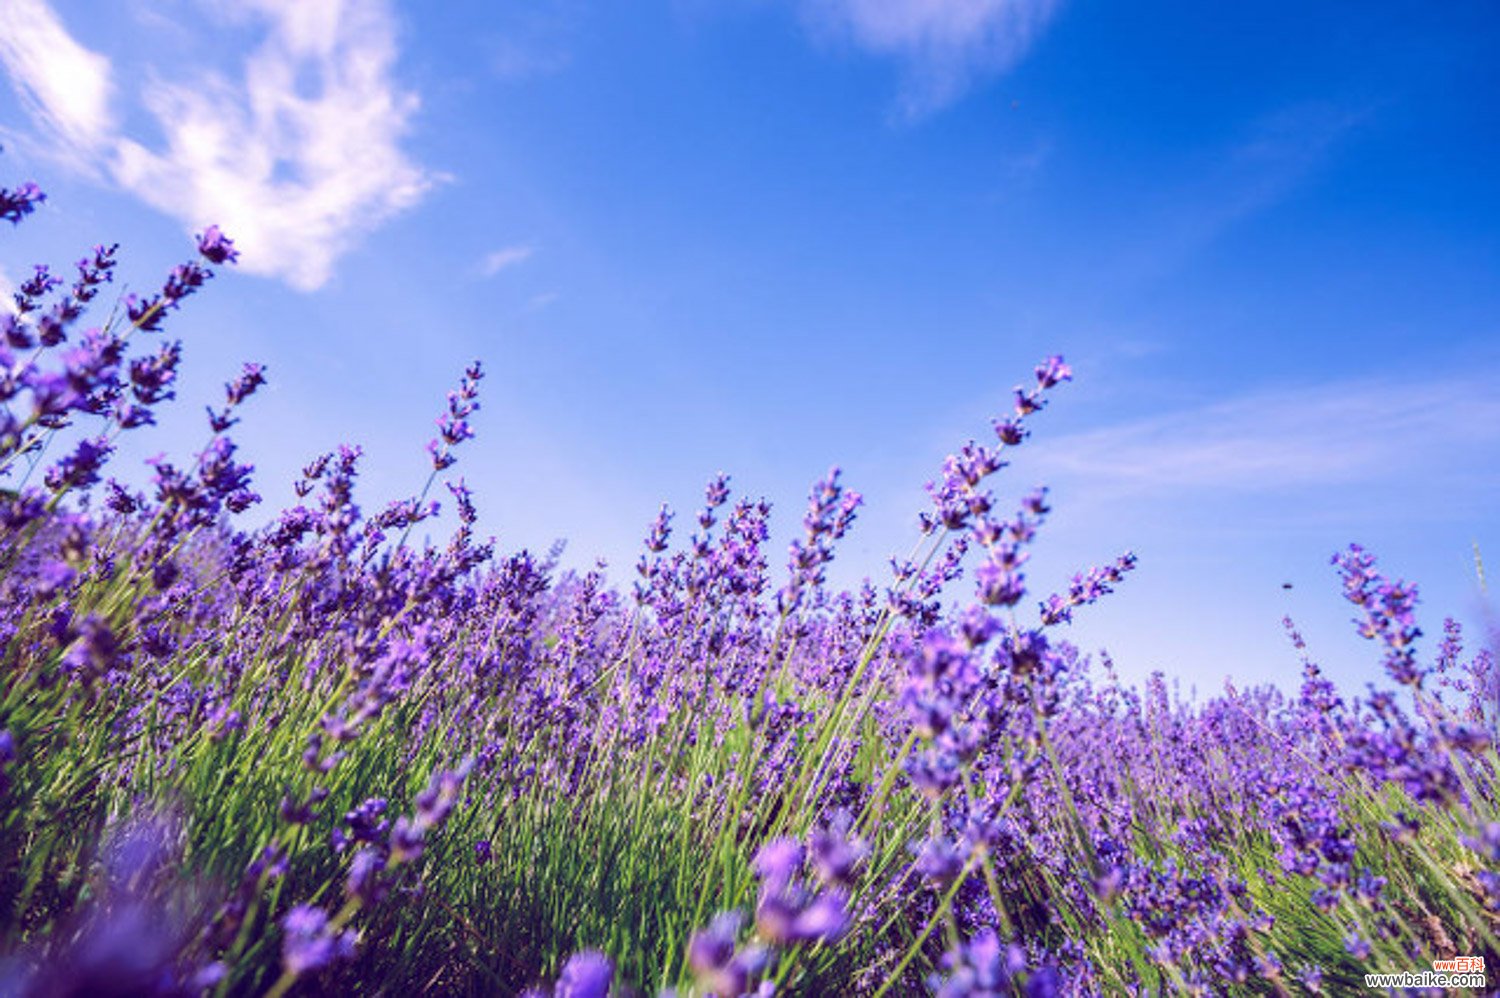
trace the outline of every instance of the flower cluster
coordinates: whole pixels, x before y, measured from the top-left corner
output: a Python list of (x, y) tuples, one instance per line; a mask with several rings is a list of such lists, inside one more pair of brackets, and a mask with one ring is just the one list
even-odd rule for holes
[[(1359, 986), (1364, 970), (1493, 950), (1500, 877), (1494, 649), (1466, 652), (1458, 624), (1447, 624), (1433, 664), (1419, 656), (1415, 587), (1387, 580), (1359, 547), (1335, 558), (1362, 634), (1376, 642), (1395, 690), (1344, 693), (1318, 667), (1289, 621), (1302, 684), (1184, 695), (1158, 674), (1136, 687), (1063, 640), (1061, 624), (1115, 588), (1137, 564), (1132, 554), (1076, 574), (1064, 592), (1029, 602), (1026, 576), (1049, 508), (1046, 490), (1026, 492), (1007, 516), (992, 483), (1069, 367), (1050, 357), (995, 424), (995, 442), (962, 446), (943, 464), (914, 554), (893, 560), (893, 584), (831, 592), (827, 568), (863, 501), (834, 470), (816, 484), (784, 570), (766, 556), (772, 508), (713, 476), (682, 540), (665, 505), (649, 526), (631, 599), (597, 568), (563, 568), (562, 552), (505, 551), (475, 539), (481, 512), (465, 481), (447, 477), (478, 408), (479, 365), (468, 368), (439, 421), (426, 484), (366, 513), (358, 446), (307, 456), (292, 505), (251, 529), (237, 516), (260, 498), (231, 435), (266, 373), (246, 364), (208, 413), (208, 443), (186, 461), (157, 458), (144, 493), (110, 478), (120, 433), (148, 425), (183, 386), (182, 345), (154, 334), (237, 251), (213, 226), (197, 237), (198, 257), (112, 323), (84, 329), (83, 317), (116, 272), (114, 247), (97, 246), (69, 281), (39, 267), (21, 282), (0, 332), (0, 833), (0, 992), (67, 994), (511, 993), (577, 998), (659, 993), (683, 998), (828, 994), (968, 996), (1339, 992)], [(0, 217), (19, 222), (43, 199), (31, 185), (0, 191)], [(436, 495), (457, 515), (447, 541), (411, 540), (440, 509)]]

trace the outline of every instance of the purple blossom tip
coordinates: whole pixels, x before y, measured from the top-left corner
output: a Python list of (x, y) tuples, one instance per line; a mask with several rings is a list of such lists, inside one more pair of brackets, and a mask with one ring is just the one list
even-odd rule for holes
[(206, 259), (216, 265), (237, 262), (240, 253), (234, 248), (233, 241), (225, 235), (217, 225), (209, 225), (197, 238), (198, 251)]
[(613, 982), (614, 966), (605, 955), (597, 951), (584, 951), (574, 955), (564, 964), (554, 992), (556, 998), (606, 998)]
[(352, 957), (358, 938), (353, 931), (336, 932), (331, 928), (326, 911), (316, 906), (300, 905), (290, 910), (282, 919), (283, 939), (283, 963), (289, 973), (296, 975), (317, 971), (337, 960)]

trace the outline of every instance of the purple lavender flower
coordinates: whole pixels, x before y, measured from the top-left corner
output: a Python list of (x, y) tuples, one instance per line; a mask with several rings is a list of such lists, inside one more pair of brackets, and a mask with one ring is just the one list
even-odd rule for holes
[(984, 605), (1007, 607), (1016, 605), (1025, 594), (1024, 576), (1016, 569), (1030, 556), (1010, 545), (1001, 544), (990, 550), (989, 556), (975, 571), (979, 599)]
[(9, 769), (16, 759), (16, 752), (15, 739), (10, 729), (0, 729), (0, 795), (8, 789), (10, 780)]
[(445, 821), (457, 802), (462, 784), (472, 768), (472, 760), (467, 760), (455, 769), (440, 771), (433, 775), (427, 787), (417, 795), (415, 824), (424, 831), (439, 826)]
[(367, 844), (377, 842), (389, 826), (389, 822), (383, 818), (389, 803), (383, 798), (371, 797), (344, 815), (344, 822), (350, 829), (350, 837), (355, 841)]
[(917, 855), (915, 868), (922, 877), (938, 885), (946, 886), (961, 874), (967, 859), (967, 845), (956, 845), (940, 837), (933, 837), (913, 847)]
[(392, 830), (390, 844), (390, 855), (392, 864), (406, 864), (413, 863), (420, 859), (425, 849), (425, 829), (407, 817), (403, 816), (397, 819)]
[(34, 585), (35, 594), (42, 599), (50, 599), (73, 584), (77, 577), (77, 571), (65, 561), (57, 560), (47, 560), (38, 571)]
[(1346, 598), (1364, 612), (1355, 620), (1362, 636), (1382, 642), (1387, 648), (1385, 665), (1393, 680), (1401, 684), (1420, 688), (1425, 672), (1417, 661), (1414, 642), (1422, 633), (1415, 623), (1416, 587), (1403, 582), (1388, 582), (1375, 568), (1376, 558), (1358, 545), (1350, 545), (1347, 552), (1333, 556), (1332, 562), (1341, 570)]
[(1035, 371), (1038, 387), (1042, 389), (1052, 388), (1062, 381), (1071, 380), (1073, 371), (1060, 355), (1054, 355), (1047, 358)]
[(461, 382), (459, 390), (448, 394), (448, 410), (438, 419), (439, 437), (429, 442), (427, 448), (432, 457), (434, 471), (441, 471), (457, 463), (451, 452), (457, 445), (473, 436), (473, 431), (466, 419), (480, 408), (478, 400), (478, 383), (483, 377), (481, 366), (477, 360), (467, 368)]
[(63, 283), (61, 279), (52, 275), (46, 265), (39, 265), (34, 268), (33, 275), (18, 286), (12, 297), (17, 315), (24, 316), (40, 308), (41, 300)]
[(591, 950), (578, 953), (570, 957), (563, 967), (554, 991), (554, 998), (607, 998), (614, 976), (614, 965), (603, 953)]
[(789, 615), (801, 605), (807, 592), (818, 589), (825, 580), (825, 567), (833, 558), (833, 543), (842, 538), (855, 519), (856, 511), (864, 501), (859, 493), (845, 490), (839, 481), (840, 470), (835, 467), (813, 487), (804, 523), (804, 538), (791, 542), (789, 563), (790, 579), (778, 596), (778, 610)]
[(783, 838), (766, 843), (757, 853), (752, 865), (761, 879), (761, 889), (755, 912), (755, 925), (761, 937), (774, 945), (785, 945), (805, 941), (837, 939), (849, 925), (848, 895), (842, 888), (828, 887), (814, 893), (799, 881), (805, 853), (795, 840)]
[(385, 895), (385, 886), (381, 880), (381, 876), (386, 867), (386, 861), (379, 851), (373, 848), (364, 848), (356, 852), (351, 862), (345, 885), (346, 893), (352, 898), (356, 898), (367, 904), (378, 903)]
[(842, 937), (851, 924), (848, 894), (840, 888), (829, 888), (817, 894), (795, 915), (784, 937), (791, 941), (834, 941)]
[(755, 857), (752, 865), (768, 889), (779, 891), (787, 887), (800, 870), (803, 862), (803, 849), (794, 839), (780, 838), (767, 843), (760, 848)]
[(1460, 841), (1469, 848), (1479, 853), (1492, 863), (1500, 864), (1500, 822), (1486, 822), (1478, 831), (1478, 835), (1461, 837)]
[(106, 246), (101, 244), (94, 247), (90, 256), (77, 261), (76, 265), (79, 275), (70, 291), (70, 298), (81, 308), (96, 297), (101, 286), (113, 280), (113, 270), (116, 265), (115, 255), (119, 249), (118, 244)]
[(810, 838), (808, 851), (814, 868), (820, 881), (826, 885), (852, 887), (857, 866), (869, 855), (870, 849), (866, 842), (850, 836), (853, 816), (846, 810), (841, 810), (825, 829), (813, 833)]
[[(689, 941), (687, 956), (689, 966), (696, 974), (705, 974), (727, 965), (734, 953), (742, 919), (738, 912), (727, 912), (716, 917), (708, 927), (693, 933)], [(712, 985), (706, 985), (715, 990), (720, 990)]]
[(762, 945), (737, 948), (737, 940), (743, 920), (740, 912), (732, 911), (717, 915), (707, 927), (694, 933), (690, 938), (687, 950), (688, 965), (699, 987), (708, 993), (726, 996), (736, 996), (748, 993), (751, 983), (763, 973), (770, 963), (771, 951)]
[(196, 237), (198, 250), (201, 255), (215, 265), (221, 265), (227, 262), (232, 263), (238, 260), (239, 254), (233, 245), (233, 241), (224, 234), (217, 225), (210, 225)]
[(44, 476), (44, 483), (56, 494), (75, 488), (84, 489), (98, 482), (99, 472), (113, 451), (113, 445), (106, 436), (81, 439), (75, 446), (73, 451), (48, 468)]
[(327, 914), (322, 908), (308, 905), (299, 905), (290, 910), (282, 919), (283, 940), (282, 957), (286, 971), (295, 976), (317, 971), (337, 960), (347, 959), (353, 956), (357, 942), (357, 934), (351, 930), (337, 931), (330, 925)]
[(1027, 963), (1024, 950), (1013, 944), (1005, 947), (994, 929), (987, 926), (943, 956), (941, 966), (946, 973), (928, 978), (935, 998), (990, 998), (1014, 993), (1012, 979), (1025, 970)]
[(246, 363), (239, 377), (225, 385), (226, 406), (221, 410), (208, 409), (210, 426), (214, 433), (222, 433), (234, 425), (238, 420), (231, 414), (260, 387), (266, 383), (265, 372), (263, 365), (252, 363)]
[(26, 182), (13, 189), (0, 188), (0, 219), (17, 224), (21, 219), (35, 210), (36, 206), (46, 200), (46, 195), (35, 183)]
[(1044, 625), (1071, 622), (1073, 608), (1094, 603), (1101, 597), (1110, 593), (1123, 576), (1137, 566), (1137, 559), (1133, 553), (1127, 552), (1110, 565), (1091, 568), (1086, 573), (1073, 575), (1067, 594), (1052, 594), (1041, 606), (1041, 618)]
[(125, 664), (118, 639), (108, 624), (96, 614), (90, 613), (78, 626), (76, 639), (62, 659), (64, 666), (77, 675), (86, 683), (91, 683), (116, 668)]

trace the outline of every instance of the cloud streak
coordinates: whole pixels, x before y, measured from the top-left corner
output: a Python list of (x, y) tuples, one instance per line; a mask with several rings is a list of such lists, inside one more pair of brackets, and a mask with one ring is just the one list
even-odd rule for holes
[(0, 41), (0, 55), (40, 132), (64, 142), (65, 163), (81, 172), (103, 177), (192, 230), (217, 222), (238, 241), (244, 270), (281, 279), (301, 290), (314, 290), (331, 279), (336, 261), (382, 222), (419, 201), (437, 179), (405, 155), (400, 144), (419, 102), (391, 80), (397, 53), (395, 22), (384, 2), (347, 3), (336, 0), (254, 0), (228, 9), (229, 26), (250, 25), (261, 36), (234, 76), (211, 68), (167, 77), (165, 67), (150, 66), (134, 99), (154, 121), (164, 139), (157, 149), (125, 131), (110, 110), (111, 60), (78, 44), (43, 0), (0, 0), (0, 10), (21, 27)]
[(492, 277), (507, 269), (517, 266), (533, 256), (534, 252), (532, 246), (518, 245), (496, 250), (486, 255), (479, 263), (479, 273), (486, 278)]
[(13, 296), (16, 290), (14, 282), (4, 268), (0, 266), (0, 314), (15, 314), (16, 310)]
[(910, 118), (939, 109), (957, 99), (978, 80), (1009, 70), (1028, 52), (1054, 15), (1059, 0), (804, 0), (804, 12), (815, 30), (898, 62), (904, 75), (899, 109)]
[(1370, 118), (1370, 111), (1311, 100), (1283, 107), (1257, 120), (1221, 154), (1205, 175), (1175, 191), (1170, 206), (1139, 228), (1154, 232), (1152, 239), (1133, 238), (1128, 249), (1108, 267), (1116, 283), (1129, 285), (1150, 281), (1172, 271), (1237, 226), (1280, 203), (1323, 168), (1338, 153), (1340, 146)]
[(1379, 482), (1419, 469), (1459, 472), (1493, 467), (1500, 452), (1500, 400), (1492, 392), (1493, 377), (1476, 376), (1415, 387), (1383, 381), (1344, 382), (1307, 389), (1272, 390), (1054, 440), (1036, 458), (1043, 468), (1114, 491), (1138, 495), (1167, 495), (1189, 490), (1226, 490), (1249, 494)]
[(3, 0), (0, 4), (0, 19), (6, 28), (0, 34), (0, 60), (12, 78), (26, 110), (73, 157), (87, 161), (96, 155), (115, 127), (110, 107), (113, 90), (110, 60), (77, 44), (45, 0)]

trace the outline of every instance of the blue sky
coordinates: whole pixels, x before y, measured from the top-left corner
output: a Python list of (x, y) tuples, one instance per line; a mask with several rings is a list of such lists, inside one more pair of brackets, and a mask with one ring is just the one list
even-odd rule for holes
[(215, 221), (240, 242), (244, 260), (173, 322), (187, 349), (178, 407), (130, 442), (122, 461), (190, 450), (202, 439), (201, 409), (244, 359), (266, 362), (272, 381), (238, 432), (270, 511), (290, 501), (296, 467), (342, 440), (364, 444), (366, 508), (420, 487), (432, 421), (466, 361), (486, 361), (485, 405), (459, 465), (503, 547), (541, 547), (567, 536), (575, 565), (603, 555), (622, 579), (660, 500), (689, 515), (714, 471), (778, 507), (778, 554), (799, 520), (809, 483), (835, 463), (868, 503), (836, 566), (838, 581), (886, 577), (885, 557), (909, 548), (925, 482), (949, 450), (978, 435), (1041, 356), (1061, 351), (1077, 371), (1001, 480), (1007, 497), (1048, 482), (1056, 510), (1035, 551), (1030, 577), (1041, 594), (1074, 571), (1133, 547), (1142, 566), (1117, 595), (1079, 617), (1070, 636), (1087, 649), (1107, 646), (1130, 677), (1158, 668), (1206, 692), (1226, 677), (1293, 683), (1298, 669), (1278, 623), (1290, 611), (1332, 672), (1351, 689), (1377, 677), (1374, 657), (1352, 633), (1327, 557), (1356, 540), (1422, 587), (1429, 635), (1447, 611), (1478, 622), (1473, 544), (1500, 564), (1500, 104), (1500, 17), (1491, 3), (1106, 4), (1044, 0), (674, 0), (613, 5), (569, 0), (439, 4), (266, 0), (227, 6), (199, 0), (0, 1), (0, 56), (11, 86), (0, 89), (0, 177), (38, 180), (52, 196), (45, 210), (5, 237), (0, 266), (12, 283), (34, 261), (63, 266), (96, 241), (121, 241), (124, 282), (145, 290), (190, 250), (190, 234)]

